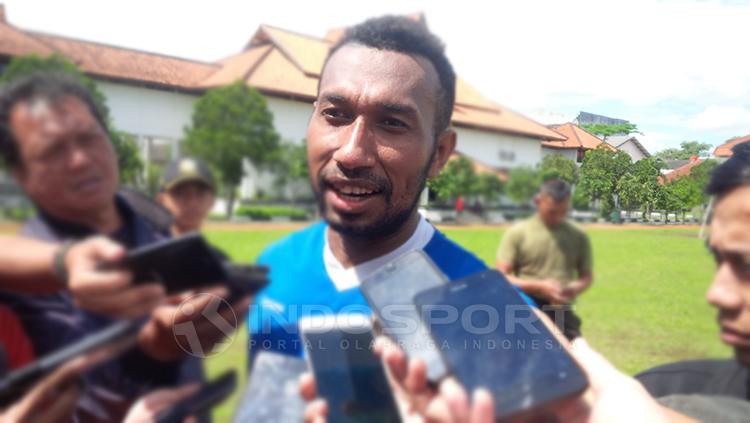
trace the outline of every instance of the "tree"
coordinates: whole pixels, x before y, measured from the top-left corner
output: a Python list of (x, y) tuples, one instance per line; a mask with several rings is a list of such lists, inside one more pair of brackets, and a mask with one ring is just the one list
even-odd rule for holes
[(692, 157), (701, 157), (706, 155), (712, 146), (706, 143), (702, 143), (697, 141), (685, 141), (680, 144), (680, 148), (669, 148), (656, 153), (654, 156), (663, 160), (688, 160)]
[(580, 125), (583, 129), (595, 135), (598, 135), (602, 137), (606, 137), (614, 135), (624, 134), (626, 135), (631, 133), (638, 132), (637, 125), (628, 123), (626, 124), (605, 124), (597, 123), (595, 124), (588, 124)]
[(277, 177), (275, 182), (277, 186), (283, 186), (289, 183), (308, 179), (308, 168), (306, 140), (302, 140), (301, 144), (288, 142), (282, 142), (277, 150), (277, 157), (274, 158), (274, 167)]
[(231, 219), (237, 190), (244, 174), (243, 162), (246, 158), (258, 169), (271, 168), (278, 154), (279, 137), (273, 126), (273, 117), (267, 106), (265, 98), (256, 90), (248, 86), (241, 80), (230, 85), (209, 90), (195, 102), (192, 118), (192, 123), (185, 131), (184, 147), (187, 152), (205, 160), (216, 172), (227, 196), (227, 216)]
[(461, 195), (465, 196), (478, 193), (479, 183), (479, 179), (475, 171), (471, 160), (463, 156), (459, 156), (449, 161), (438, 176), (428, 182), (428, 187), (434, 191), (438, 197), (444, 200)]
[(498, 177), (498, 176), (492, 173), (483, 173), (478, 175), (478, 186), (477, 191), (484, 199), (488, 204), (498, 200), (504, 189), (504, 184)]
[(90, 78), (78, 69), (76, 65), (59, 55), (54, 55), (44, 58), (34, 55), (13, 58), (0, 77), (0, 84), (4, 85), (12, 81), (37, 73), (58, 73), (68, 75), (80, 83), (91, 95), (104, 121), (108, 133), (117, 155), (121, 182), (127, 184), (135, 184), (137, 179), (143, 168), (143, 164), (139, 157), (137, 144), (132, 136), (116, 130), (112, 123), (104, 94), (99, 90), (94, 80)]
[(659, 182), (661, 164), (660, 160), (654, 157), (650, 157), (637, 161), (632, 167), (631, 173), (635, 179), (638, 186), (638, 203), (644, 211), (647, 219), (649, 218), (651, 210), (658, 207), (664, 199), (664, 191), (662, 186)]
[(690, 174), (674, 180), (664, 185), (665, 194), (667, 198), (662, 206), (668, 210), (677, 211), (695, 208), (707, 203), (708, 198), (704, 191), (710, 177), (711, 171), (719, 164), (714, 160), (706, 160), (692, 168)]
[(598, 204), (602, 216), (608, 216), (615, 207), (615, 196), (617, 192), (618, 183), (621, 179), (632, 168), (632, 160), (628, 154), (622, 151), (614, 151), (602, 144), (595, 149), (587, 151), (580, 169), (580, 180), (577, 189), (581, 191), (593, 201)]
[(541, 179), (540, 174), (536, 169), (529, 167), (518, 167), (510, 171), (509, 177), (506, 188), (507, 195), (515, 202), (522, 205), (526, 205), (534, 196), (538, 191), (541, 185)]
[(578, 166), (572, 161), (559, 154), (549, 154), (542, 159), (540, 170), (542, 182), (552, 179), (558, 179), (563, 180), (574, 186), (578, 181)]

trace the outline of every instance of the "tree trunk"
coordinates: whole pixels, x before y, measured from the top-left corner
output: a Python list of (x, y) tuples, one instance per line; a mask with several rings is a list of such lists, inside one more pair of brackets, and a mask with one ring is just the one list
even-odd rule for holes
[(235, 195), (236, 187), (230, 184), (227, 195), (226, 214), (228, 220), (232, 220), (234, 209)]

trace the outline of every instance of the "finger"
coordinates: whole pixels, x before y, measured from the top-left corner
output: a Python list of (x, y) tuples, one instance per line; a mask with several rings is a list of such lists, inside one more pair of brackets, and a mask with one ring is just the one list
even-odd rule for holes
[(114, 315), (118, 317), (133, 318), (141, 317), (149, 312), (153, 309), (161, 302), (165, 295), (164, 288), (160, 285), (154, 284), (150, 284), (127, 289), (117, 294), (89, 296), (75, 299), (76, 304), (80, 307), (87, 310), (103, 314)]
[(314, 377), (311, 373), (305, 373), (300, 376), (299, 381), (299, 391), (300, 395), (306, 402), (310, 402), (314, 400), (317, 396), (317, 392), (316, 385)]
[(34, 421), (44, 423), (52, 423), (64, 421), (69, 421), (72, 417), (78, 401), (81, 391), (80, 386), (76, 383), (72, 383), (61, 392), (57, 392), (51, 403), (42, 410), (37, 410), (37, 415)]
[(492, 423), (494, 420), (494, 403), (493, 398), (489, 391), (482, 389), (477, 389), (473, 394), (470, 422), (473, 423)]
[(427, 369), (424, 361), (413, 357), (409, 362), (407, 375), (404, 381), (404, 386), (409, 393), (416, 394), (423, 392), (427, 387)]
[(600, 354), (592, 349), (581, 336), (572, 341), (571, 353), (587, 374), (592, 388), (596, 391), (600, 390), (605, 387), (607, 381), (614, 377), (616, 377), (621, 373)]
[(100, 270), (94, 269), (80, 270), (73, 268), (70, 274), (69, 290), (76, 295), (90, 295), (94, 294), (116, 292), (124, 289), (130, 285), (132, 281), (132, 273), (124, 270)]
[(405, 354), (399, 347), (392, 343), (389, 343), (383, 347), (383, 353), (382, 351), (383, 360), (395, 380), (398, 384), (403, 385), (408, 373), (408, 363)]
[(470, 408), (468, 396), (462, 386), (460, 386), (456, 380), (452, 378), (448, 378), (440, 384), (439, 390), (441, 395), (446, 402), (452, 416), (455, 421), (462, 422), (468, 421)]
[(117, 262), (123, 259), (126, 254), (126, 249), (121, 245), (103, 236), (97, 236), (88, 241), (83, 241), (87, 243), (90, 242), (86, 247), (90, 248), (93, 253), (92, 255), (95, 257), (108, 262)]
[(321, 399), (317, 399), (310, 403), (308, 405), (305, 410), (304, 417), (305, 422), (310, 422), (314, 423), (325, 422), (327, 417), (327, 404), (325, 400)]

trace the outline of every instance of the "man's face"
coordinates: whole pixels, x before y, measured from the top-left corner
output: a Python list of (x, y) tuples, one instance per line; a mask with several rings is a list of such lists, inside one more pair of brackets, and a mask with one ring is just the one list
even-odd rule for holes
[(742, 186), (724, 195), (716, 204), (710, 232), (710, 247), (716, 258), (717, 268), (714, 279), (707, 293), (707, 301), (717, 309), (722, 341), (734, 348), (737, 360), (746, 366), (750, 366), (750, 186)]
[(549, 195), (541, 194), (535, 198), (539, 216), (546, 226), (553, 228), (559, 226), (567, 216), (569, 205), (569, 198), (561, 201), (557, 201)]
[(200, 229), (202, 223), (210, 211), (214, 203), (214, 194), (212, 190), (204, 184), (197, 182), (184, 182), (179, 184), (167, 191), (159, 194), (160, 203), (166, 207), (175, 217), (175, 223), (181, 231), (190, 231)]
[(307, 131), (308, 157), (311, 181), (323, 216), (335, 230), (349, 235), (370, 237), (387, 235), (394, 232), (416, 212), (416, 204), (426, 179), (437, 175), (455, 146), (455, 133), (447, 130), (436, 138), (434, 130), (439, 83), (436, 71), (428, 60), (392, 51), (383, 51), (350, 43), (339, 49), (329, 60), (320, 81), (319, 94)]
[(63, 218), (74, 218), (82, 214), (86, 215), (111, 204), (119, 183), (116, 155), (107, 134), (84, 103), (75, 97), (67, 96), (53, 102), (39, 100), (17, 103), (10, 112), (10, 126), (18, 146), (20, 165), (13, 169), (14, 176), (32, 200), (47, 213)]

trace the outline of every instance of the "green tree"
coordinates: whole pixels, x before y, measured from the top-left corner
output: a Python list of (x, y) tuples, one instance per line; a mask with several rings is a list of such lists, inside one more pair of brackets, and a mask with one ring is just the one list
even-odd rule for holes
[(43, 58), (35, 55), (30, 55), (13, 58), (0, 77), (0, 85), (37, 73), (58, 73), (68, 75), (85, 87), (92, 97), (99, 111), (105, 122), (106, 129), (113, 144), (117, 155), (121, 182), (125, 184), (135, 184), (143, 168), (143, 164), (139, 157), (137, 144), (132, 136), (116, 130), (112, 123), (104, 94), (100, 91), (93, 79), (88, 77), (76, 67), (76, 65), (59, 55), (54, 55)]
[(574, 186), (578, 181), (578, 166), (572, 161), (559, 154), (550, 154), (545, 156), (541, 163), (540, 170), (542, 182), (552, 179), (558, 179), (563, 180)]
[(690, 174), (674, 180), (664, 185), (666, 199), (662, 205), (665, 209), (673, 211), (680, 211), (695, 208), (707, 203), (708, 198), (704, 191), (710, 177), (711, 171), (719, 164), (714, 160), (706, 160), (692, 168)]
[(526, 205), (534, 196), (538, 191), (541, 185), (541, 177), (539, 171), (533, 168), (524, 166), (512, 169), (510, 172), (508, 181), (506, 187), (506, 194), (515, 202), (522, 205)]
[(230, 85), (209, 90), (195, 102), (191, 125), (186, 128), (184, 144), (186, 152), (201, 158), (211, 165), (220, 178), (221, 183), (227, 196), (227, 217), (232, 217), (237, 188), (244, 174), (243, 160), (248, 159), (257, 169), (270, 169), (278, 157), (279, 137), (273, 126), (273, 114), (268, 110), (266, 99), (257, 91), (240, 80)]
[(701, 157), (706, 155), (712, 146), (709, 144), (696, 141), (685, 141), (680, 144), (680, 148), (670, 148), (657, 152), (654, 156), (663, 160), (687, 160), (693, 157)]
[(449, 161), (438, 176), (428, 182), (428, 187), (434, 191), (438, 197), (444, 200), (461, 195), (464, 196), (477, 194), (479, 189), (479, 179), (475, 171), (471, 160), (463, 156), (459, 156)]
[(580, 181), (576, 189), (580, 190), (593, 201), (598, 204), (602, 216), (608, 216), (615, 207), (615, 198), (619, 181), (632, 168), (632, 160), (628, 154), (622, 151), (614, 151), (603, 144), (593, 150), (587, 151), (580, 169)]
[(301, 143), (282, 142), (277, 150), (277, 156), (274, 160), (273, 168), (277, 176), (275, 183), (280, 187), (292, 182), (304, 180), (308, 180), (308, 166), (306, 140), (303, 139)]
[(582, 128), (591, 133), (602, 137), (606, 137), (614, 135), (623, 134), (628, 134), (633, 133), (638, 131), (637, 125), (628, 123), (626, 124), (587, 124), (581, 125)]
[(638, 203), (645, 213), (647, 220), (650, 216), (651, 210), (658, 208), (664, 199), (664, 191), (662, 186), (659, 182), (661, 165), (660, 159), (653, 157), (640, 160), (633, 165), (631, 172), (635, 179), (638, 185)]
[(497, 201), (504, 191), (504, 184), (498, 177), (498, 176), (492, 173), (483, 173), (478, 175), (478, 187), (477, 191), (484, 199), (487, 203), (491, 203)]

